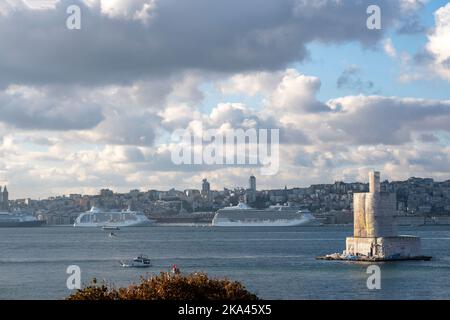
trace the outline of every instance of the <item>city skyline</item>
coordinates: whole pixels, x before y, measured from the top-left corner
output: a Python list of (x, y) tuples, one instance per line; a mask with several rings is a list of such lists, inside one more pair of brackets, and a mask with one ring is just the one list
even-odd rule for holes
[[(177, 146), (170, 138), (176, 129), (187, 129), (202, 137), (203, 130), (252, 129), (279, 129), (279, 171), (275, 176), (258, 176), (258, 187), (269, 189), (286, 185), (304, 187), (309, 185), (337, 181), (364, 181), (368, 171), (378, 170), (389, 180), (404, 180), (413, 176), (430, 177), (441, 182), (450, 179), (450, 46), (450, 2), (441, 0), (377, 0), (370, 4), (379, 5), (381, 16), (381, 30), (367, 28), (367, 3), (363, 1), (299, 1), (295, 0), (237, 1), (215, 4), (205, 0), (182, 2), (171, 0), (69, 0), (47, 1), (43, 7), (20, 1), (0, 1), (0, 155), (0, 185), (7, 185), (14, 198), (43, 198), (71, 193), (94, 194), (104, 187), (122, 191), (152, 187), (168, 191), (173, 185), (186, 190), (207, 176), (213, 190), (228, 186), (247, 185), (248, 176), (260, 168), (248, 165), (177, 165), (170, 159)], [(77, 5), (81, 13), (79, 28), (67, 28), (67, 7)]]
[[(229, 186), (211, 187), (212, 183), (208, 178), (203, 178), (196, 186), (194, 185), (184, 188), (180, 188), (176, 186), (171, 187), (166, 189), (154, 187), (150, 187), (133, 188), (126, 190), (125, 189), (121, 190), (113, 187), (103, 187), (90, 194), (86, 194), (77, 192), (66, 194), (62, 193), (53, 195), (46, 197), (33, 198), (29, 197), (14, 197), (8, 190), (4, 190), (9, 200), (13, 201), (26, 199), (37, 200), (43, 200), (61, 197), (68, 197), (72, 195), (90, 196), (96, 196), (104, 194), (102, 193), (121, 194), (129, 194), (138, 191), (142, 193), (153, 191), (162, 192), (169, 192), (173, 190), (179, 192), (198, 191), (200, 195), (205, 195), (209, 192), (221, 192), (225, 190), (231, 191), (240, 190), (250, 192), (261, 192), (285, 190), (306, 189), (318, 186), (327, 186), (339, 184), (346, 184), (350, 185), (355, 184), (359, 184), (369, 186), (370, 180), (352, 181), (345, 181), (337, 180), (330, 182), (325, 182), (307, 185), (307, 186), (294, 185), (290, 186), (286, 185), (273, 188), (269, 188), (259, 187), (259, 178), (255, 177), (252, 173), (247, 179), (246, 184)], [(384, 185), (385, 182), (392, 183), (405, 182), (416, 179), (421, 180), (431, 180), (435, 183), (441, 184), (450, 183), (450, 179), (444, 180), (438, 180), (428, 177), (423, 177), (413, 176), (402, 180), (391, 180), (386, 177), (381, 181)], [(1, 190), (9, 188), (7, 185), (1, 186), (0, 184), (0, 193), (1, 195)], [(253, 184), (256, 188), (252, 188)]]
[[(177, 221), (172, 219), (180, 219), (185, 221), (209, 223), (217, 211), (232, 206), (244, 206), (248, 208), (264, 209), (281, 205), (287, 208), (301, 208), (320, 215), (326, 224), (351, 223), (352, 202), (356, 195), (362, 196), (371, 191), (369, 181), (361, 182), (347, 182), (337, 181), (332, 184), (312, 185), (306, 188), (284, 188), (268, 190), (258, 190), (256, 176), (249, 176), (247, 187), (227, 188), (220, 190), (213, 190), (205, 177), (199, 186), (183, 190), (172, 189), (166, 190), (149, 189), (145, 190), (131, 190), (127, 192), (116, 192), (118, 190), (102, 189), (92, 195), (80, 194), (61, 195), (44, 199), (12, 199), (0, 206), (4, 211), (19, 212), (26, 212), (51, 225), (72, 225), (81, 213), (93, 210), (135, 210), (164, 221)], [(405, 223), (422, 223), (427, 219), (433, 223), (446, 223), (450, 215), (450, 180), (439, 182), (429, 178), (410, 178), (404, 181), (382, 181), (376, 190), (385, 195), (395, 195), (395, 215)]]

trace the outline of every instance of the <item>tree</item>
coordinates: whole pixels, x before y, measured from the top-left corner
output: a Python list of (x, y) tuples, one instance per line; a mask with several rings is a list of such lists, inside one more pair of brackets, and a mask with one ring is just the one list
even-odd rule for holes
[(66, 299), (69, 300), (257, 300), (258, 298), (255, 294), (251, 293), (239, 282), (226, 279), (211, 279), (204, 273), (194, 273), (185, 276), (181, 274), (177, 275), (161, 272), (160, 275), (147, 278), (141, 278), (141, 282), (137, 284), (133, 284), (126, 288), (122, 288), (116, 289), (104, 283), (100, 284), (94, 279), (90, 285), (77, 291)]

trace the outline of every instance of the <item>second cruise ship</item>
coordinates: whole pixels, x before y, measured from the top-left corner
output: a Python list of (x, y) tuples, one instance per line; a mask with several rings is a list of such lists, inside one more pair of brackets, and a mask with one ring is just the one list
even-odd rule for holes
[(228, 207), (218, 210), (213, 219), (212, 226), (229, 227), (238, 226), (242, 227), (251, 226), (274, 226), (278, 227), (291, 226), (297, 226), (311, 223), (315, 219), (311, 212), (307, 210), (303, 210), (287, 205), (275, 205), (263, 210), (250, 207), (244, 203), (240, 203), (236, 206)]

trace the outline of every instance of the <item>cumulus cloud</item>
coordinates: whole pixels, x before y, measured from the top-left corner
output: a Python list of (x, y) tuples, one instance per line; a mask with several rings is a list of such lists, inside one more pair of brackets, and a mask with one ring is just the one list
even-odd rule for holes
[(106, 117), (95, 129), (79, 134), (88, 141), (96, 143), (127, 145), (152, 145), (155, 139), (155, 130), (159, 121), (158, 116), (148, 113), (126, 115), (128, 114), (119, 114), (115, 113)]
[(48, 96), (43, 92), (38, 91), (34, 88), (18, 86), (11, 86), (6, 90), (0, 93), (0, 121), (17, 128), (24, 129), (63, 130), (68, 130), (91, 129), (101, 122), (103, 118), (102, 112), (100, 107), (85, 101), (75, 101), (68, 99), (62, 99), (58, 100)]
[(317, 100), (315, 96), (321, 85), (321, 82), (319, 78), (304, 75), (293, 69), (288, 69), (283, 76), (280, 82), (272, 93), (268, 97), (266, 101), (267, 108), (274, 112), (282, 112), (280, 115), (292, 113), (313, 113), (330, 111), (329, 107)]
[(340, 107), (341, 111), (333, 114), (327, 123), (337, 131), (345, 133), (343, 141), (352, 142), (355, 144), (381, 144), (390, 145), (403, 144), (411, 141), (413, 132), (422, 131), (437, 131), (441, 130), (446, 131), (450, 131), (450, 101), (438, 101), (419, 99), (373, 96), (350, 96), (331, 100), (327, 104)]
[(253, 96), (260, 94), (266, 94), (273, 90), (278, 84), (284, 75), (284, 71), (280, 71), (278, 72), (258, 72), (242, 73), (236, 74), (225, 80), (219, 81), (216, 85), (220, 92), (225, 95), (242, 94)]
[(447, 5), (438, 9), (435, 13), (435, 27), (432, 32), (428, 37), (428, 42), (426, 48), (433, 58), (432, 67), (438, 75), (445, 79), (450, 81), (450, 62), (450, 57), (450, 2)]

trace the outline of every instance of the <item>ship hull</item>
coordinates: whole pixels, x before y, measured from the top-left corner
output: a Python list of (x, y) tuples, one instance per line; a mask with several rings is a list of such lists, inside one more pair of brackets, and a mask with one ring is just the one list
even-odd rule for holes
[(286, 220), (273, 220), (267, 221), (259, 220), (254, 221), (236, 220), (232, 221), (224, 219), (213, 219), (212, 225), (218, 227), (292, 227), (304, 225), (311, 223), (311, 219), (303, 218), (298, 219)]
[(0, 228), (20, 228), (39, 227), (46, 223), (44, 222), (46, 221), (25, 221), (21, 222), (17, 221), (19, 222), (0, 222)]
[(146, 221), (132, 222), (128, 223), (124, 222), (112, 223), (76, 223), (75, 222), (74, 227), (85, 227), (96, 228), (94, 227), (100, 228), (104, 227), (109, 228), (114, 228), (133, 227), (137, 227), (148, 226), (154, 224), (154, 220), (148, 220)]

